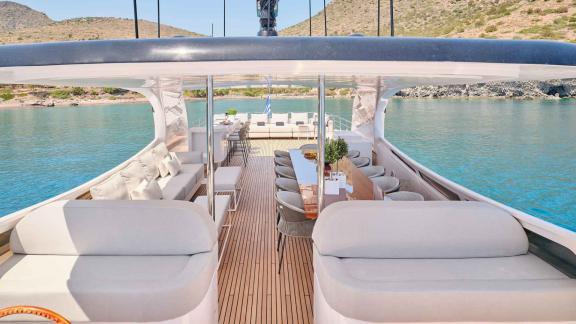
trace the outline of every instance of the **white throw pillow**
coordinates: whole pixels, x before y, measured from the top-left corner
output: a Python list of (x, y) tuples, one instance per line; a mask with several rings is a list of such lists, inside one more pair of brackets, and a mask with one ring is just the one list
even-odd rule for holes
[(137, 160), (133, 161), (120, 171), (120, 174), (126, 185), (128, 192), (130, 192), (136, 188), (142, 181), (142, 180), (146, 179), (146, 172), (141, 163)]
[[(161, 177), (163, 178), (169, 175), (169, 171), (163, 159), (158, 164), (158, 169)], [(170, 160), (170, 156), (163, 158), (169, 160)]]
[(181, 170), (181, 165), (178, 160), (174, 159), (171, 159), (168, 157), (164, 159), (163, 162), (168, 170), (170, 175), (172, 176), (176, 176)]
[(133, 191), (130, 192), (130, 196), (132, 200), (158, 200), (162, 199), (162, 192), (160, 187), (157, 181), (153, 179), (154, 180), (148, 180), (144, 179)]
[(90, 188), (90, 192), (92, 199), (97, 200), (129, 200), (130, 198), (127, 188), (123, 179), (119, 174), (115, 174), (103, 182), (97, 185)]
[(151, 151), (148, 151), (144, 153), (137, 159), (141, 162), (143, 169), (144, 167), (146, 177), (150, 180), (158, 178), (160, 175), (159, 169), (157, 165), (157, 159), (155, 154)]

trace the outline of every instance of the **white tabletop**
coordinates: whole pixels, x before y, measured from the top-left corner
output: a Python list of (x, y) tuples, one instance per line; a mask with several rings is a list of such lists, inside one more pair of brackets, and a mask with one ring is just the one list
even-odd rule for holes
[(317, 164), (313, 161), (306, 159), (300, 149), (290, 149), (289, 152), (294, 171), (295, 171), (297, 181), (299, 185), (313, 185), (317, 184)]

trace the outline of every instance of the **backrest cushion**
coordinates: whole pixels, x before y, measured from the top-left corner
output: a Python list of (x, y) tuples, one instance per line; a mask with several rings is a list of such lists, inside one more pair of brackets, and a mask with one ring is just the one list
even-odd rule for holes
[(104, 181), (90, 188), (90, 192), (92, 199), (97, 200), (129, 200), (130, 198), (129, 193), (127, 189), (124, 181), (119, 174), (115, 174), (110, 177)]
[(156, 156), (152, 150), (148, 150), (150, 151), (145, 152), (138, 157), (138, 159), (144, 169), (146, 177), (149, 180), (155, 179), (159, 177), (160, 175), (159, 166), (158, 168), (157, 160)]
[(308, 113), (291, 113), (291, 123), (295, 124), (299, 124), (297, 123), (300, 122), (303, 124), (308, 124)]
[(252, 123), (263, 122), (267, 122), (268, 120), (268, 115), (266, 114), (253, 114), (255, 113), (251, 114), (251, 121)]
[(120, 175), (124, 181), (126, 185), (128, 192), (130, 192), (136, 188), (142, 181), (142, 180), (146, 179), (146, 171), (139, 160), (134, 160), (128, 164), (125, 168), (120, 171)]
[(320, 254), (338, 257), (351, 258), (465, 258), (490, 257), (502, 257), (526, 254), (528, 250), (528, 240), (521, 224), (506, 211), (488, 204), (479, 202), (436, 201), (420, 202), (362, 201), (347, 201), (333, 204), (324, 209), (316, 222), (313, 234), (313, 241)]
[(215, 225), (208, 214), (204, 209), (189, 202), (177, 201), (101, 201), (76, 200), (72, 201), (57, 201), (41, 207), (31, 212), (18, 223), (11, 234), (10, 245), (13, 253), (22, 254), (49, 255), (109, 255), (107, 256), (188, 255), (210, 251), (215, 247), (217, 236)]
[(274, 113), (271, 118), (271, 123), (275, 124), (279, 122), (281, 122), (285, 124), (287, 124), (289, 119), (288, 117), (288, 113)]

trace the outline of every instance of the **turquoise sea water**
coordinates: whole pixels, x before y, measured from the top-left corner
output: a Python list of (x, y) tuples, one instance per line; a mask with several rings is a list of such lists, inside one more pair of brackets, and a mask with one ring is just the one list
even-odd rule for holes
[[(410, 156), (440, 174), (473, 190), (511, 206), (569, 229), (576, 231), (576, 180), (572, 177), (576, 167), (576, 101), (451, 100), (393, 100), (387, 110), (386, 137)], [(4, 215), (49, 198), (85, 182), (127, 159), (152, 140), (153, 134), (151, 107), (146, 104), (116, 104), (118, 105), (36, 109), (28, 108), (0, 109), (0, 215)], [(273, 112), (314, 111), (317, 103), (312, 99), (273, 100)], [(217, 100), (216, 111), (223, 112), (231, 106), (239, 111), (262, 112), (264, 105), (262, 99), (246, 100)], [(351, 100), (333, 99), (327, 101), (327, 112), (350, 119)], [(190, 121), (203, 117), (205, 104), (200, 101), (188, 102)]]

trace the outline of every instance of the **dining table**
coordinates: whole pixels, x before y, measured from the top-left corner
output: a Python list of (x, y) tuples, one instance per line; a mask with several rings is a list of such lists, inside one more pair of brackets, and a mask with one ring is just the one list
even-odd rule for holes
[(290, 149), (289, 153), (304, 205), (305, 216), (310, 219), (318, 219), (319, 211), (329, 205), (340, 201), (355, 200), (371, 200), (382, 199), (382, 193), (378, 186), (373, 183), (367, 176), (346, 157), (331, 165), (331, 170), (335, 172), (342, 172), (346, 177), (346, 184), (340, 187), (337, 194), (328, 194), (325, 192), (323, 196), (323, 206), (319, 209), (318, 200), (318, 179), (317, 175), (318, 165), (316, 159), (307, 159), (301, 149)]

